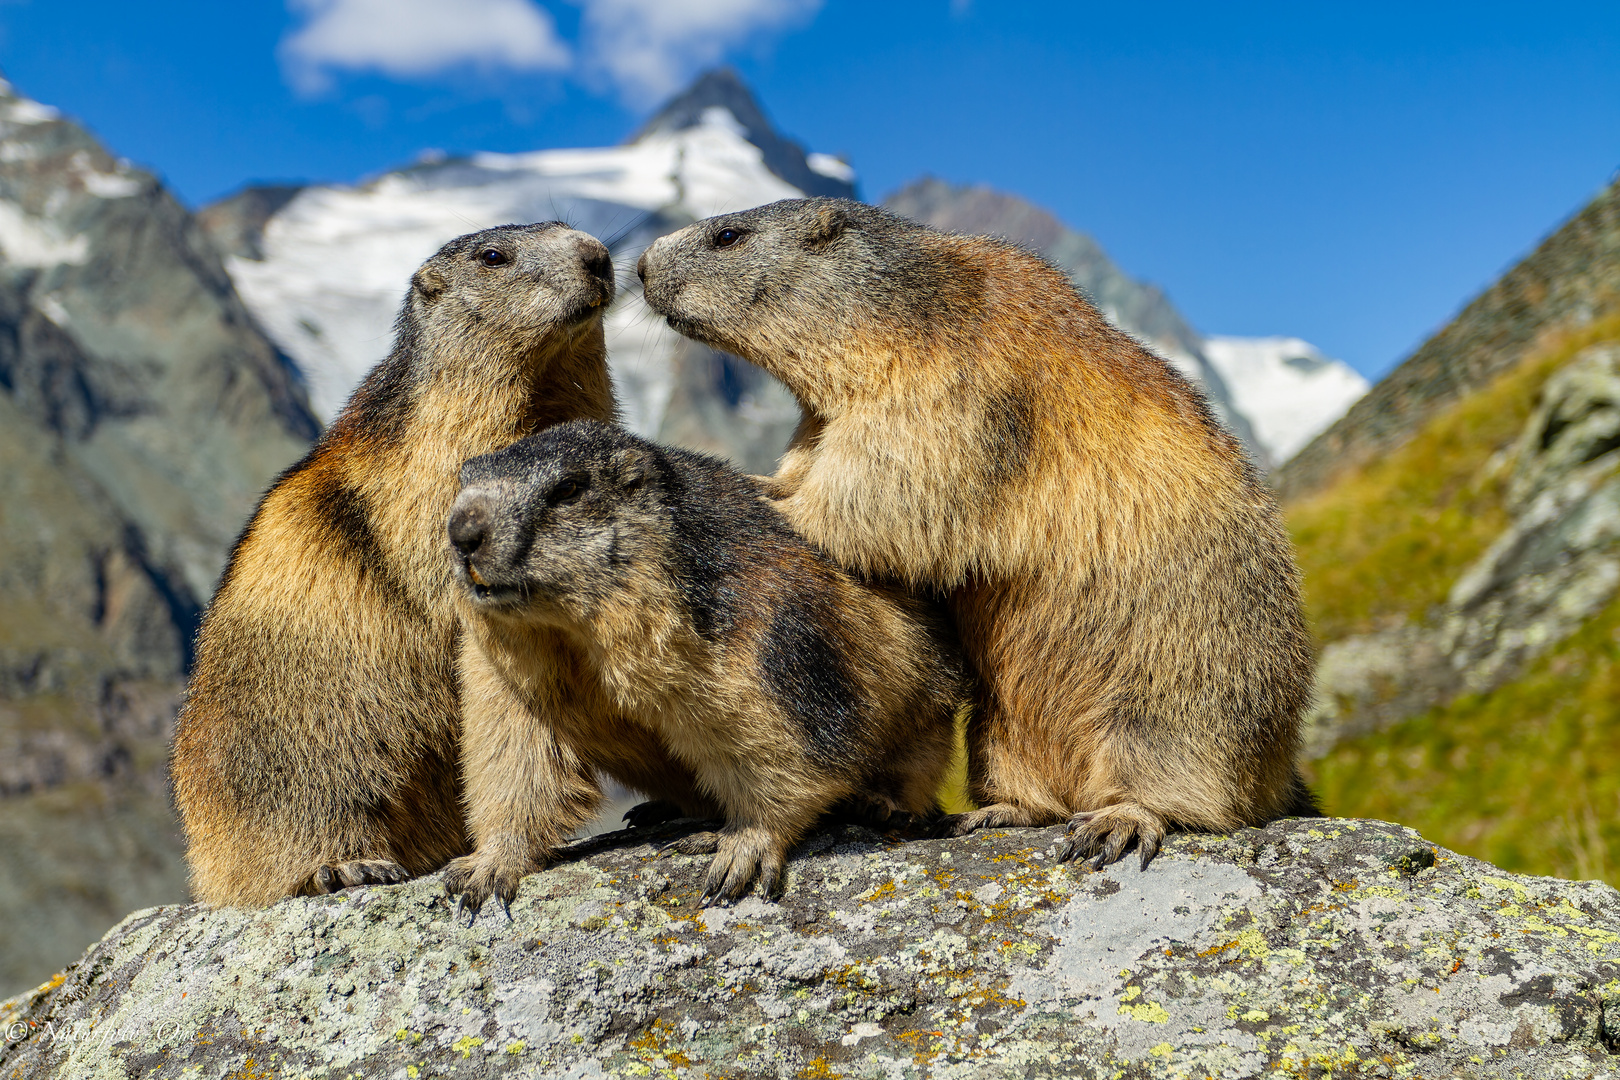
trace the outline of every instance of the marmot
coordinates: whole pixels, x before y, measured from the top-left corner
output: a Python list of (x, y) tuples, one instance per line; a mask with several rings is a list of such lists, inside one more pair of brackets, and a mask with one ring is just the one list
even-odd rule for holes
[(1070, 823), (1065, 857), (1087, 856), (1100, 868), (1136, 842), (1145, 868), (1169, 824), (1220, 831), (1314, 809), (1295, 765), (1299, 718), (1312, 690), (1313, 654), (1300, 606), (1298, 575), (1277, 507), (1239, 444), (1215, 419), (1201, 393), (1164, 361), (1107, 322), (1053, 265), (1005, 241), (947, 234), (853, 201), (789, 200), (701, 221), (654, 242), (638, 263), (647, 302), (680, 333), (753, 362), (783, 380), (804, 412), (774, 480), (779, 507), (798, 530), (848, 568), (946, 591), (978, 689), (969, 730), (970, 790), (982, 808), (948, 822), (948, 830)]
[(193, 893), (207, 903), (251, 904), (365, 883), (393, 882), (437, 869), (469, 848), (458, 779), (457, 623), (453, 571), (444, 555), (443, 531), (462, 462), (558, 421), (615, 416), (601, 317), (615, 293), (614, 270), (604, 244), (557, 222), (489, 229), (450, 241), (416, 271), (396, 324), (396, 343), (307, 456), (278, 477), (235, 545), (199, 635), (196, 661), (175, 735), (171, 764), (175, 799), (185, 828)]
[(757, 879), (766, 896), (781, 890), (786, 853), (823, 813), (844, 800), (908, 817), (929, 818), (952, 750), (953, 718), (966, 693), (947, 617), (898, 590), (863, 585), (800, 537), (747, 478), (716, 458), (655, 445), (615, 427), (581, 421), (554, 427), (469, 464), (447, 526), (463, 594), (464, 783), (477, 852), (451, 863), (445, 882), (475, 912), (491, 894), (509, 903), (522, 876), (536, 870), (600, 805), (597, 771), (695, 816), (724, 816), (725, 827), (680, 846), (685, 853), (716, 852), (702, 899), (735, 900)]

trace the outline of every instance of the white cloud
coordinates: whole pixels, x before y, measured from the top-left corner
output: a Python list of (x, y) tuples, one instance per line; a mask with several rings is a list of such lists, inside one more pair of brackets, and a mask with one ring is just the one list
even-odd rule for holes
[(534, 0), (286, 0), (304, 22), (281, 43), (280, 54), (289, 83), (302, 92), (318, 92), (331, 86), (333, 72), (376, 71), (401, 81), (412, 81), (465, 65), (485, 69), (569, 73), (611, 85), (628, 104), (643, 108), (680, 89), (697, 71), (721, 61), (728, 53), (772, 33), (804, 24), (819, 10), (824, 0), (567, 0), (582, 9), (578, 62), (570, 45), (559, 37), (553, 16)]
[(718, 62), (730, 50), (768, 32), (780, 30), (805, 22), (818, 11), (823, 0), (574, 0), (583, 6), (583, 43), (589, 67), (608, 78), (631, 104), (648, 105), (678, 90), (698, 70)]
[(465, 64), (488, 70), (561, 71), (571, 66), (571, 51), (558, 36), (552, 16), (529, 0), (289, 0), (289, 6), (308, 20), (281, 44), (281, 55), (290, 82), (301, 91), (314, 92), (329, 86), (332, 70), (370, 70), (408, 81)]

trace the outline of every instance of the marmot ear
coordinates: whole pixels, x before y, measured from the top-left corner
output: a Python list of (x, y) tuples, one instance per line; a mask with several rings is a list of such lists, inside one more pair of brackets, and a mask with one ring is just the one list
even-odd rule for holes
[(637, 490), (645, 486), (655, 470), (655, 463), (651, 456), (640, 449), (627, 447), (616, 451), (613, 456), (613, 468), (621, 487), (626, 491)]
[(813, 251), (821, 250), (833, 242), (844, 232), (849, 222), (848, 216), (841, 206), (824, 205), (816, 208), (813, 213), (804, 240), (805, 247)]
[(412, 279), (412, 286), (425, 300), (434, 301), (448, 289), (448, 281), (439, 271), (431, 267), (425, 266), (418, 270)]

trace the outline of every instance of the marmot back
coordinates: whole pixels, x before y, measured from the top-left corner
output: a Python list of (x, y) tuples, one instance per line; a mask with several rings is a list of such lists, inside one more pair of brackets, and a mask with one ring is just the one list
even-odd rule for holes
[(1216, 422), (1200, 392), (1166, 363), (1103, 319), (1056, 268), (999, 239), (950, 235), (855, 202), (812, 198), (778, 203), (697, 223), (651, 244), (639, 264), (648, 303), (684, 334), (763, 366), (794, 392), (805, 414), (774, 479), (778, 505), (795, 527), (847, 567), (946, 590), (979, 691), (969, 731), (970, 784), (981, 809), (952, 823), (953, 829), (1071, 822), (1071, 854), (1092, 854), (1100, 866), (1136, 842), (1146, 866), (1169, 823), (1221, 830), (1311, 808), (1294, 766), (1299, 717), (1311, 694), (1313, 662), (1290, 545), (1274, 503), (1237, 441)]
[(485, 230), (448, 243), (416, 272), (396, 325), (396, 344), (308, 455), (279, 478), (238, 540), (200, 632), (196, 663), (176, 731), (171, 767), (176, 801), (186, 832), (193, 893), (207, 903), (258, 904), (298, 892), (322, 892), (367, 882), (390, 882), (434, 870), (469, 848), (458, 783), (457, 623), (442, 533), (462, 461), (561, 420), (614, 416), (600, 317), (614, 294), (613, 267), (602, 243), (555, 222)]
[(598, 807), (597, 770), (688, 813), (721, 811), (726, 825), (682, 849), (717, 851), (705, 895), (731, 899), (743, 894), (757, 874), (767, 895), (779, 889), (786, 852), (825, 811), (849, 800), (890, 813), (928, 817), (949, 759), (954, 715), (963, 697), (960, 669), (944, 620), (900, 591), (862, 585), (802, 539), (743, 476), (715, 458), (656, 446), (616, 427), (580, 422), (559, 426), (468, 464), (447, 530), (459, 563), (468, 631), (463, 654), (466, 784), (477, 853), (453, 864), (449, 882), (475, 909), (491, 894), (510, 900), (522, 875), (538, 868)]

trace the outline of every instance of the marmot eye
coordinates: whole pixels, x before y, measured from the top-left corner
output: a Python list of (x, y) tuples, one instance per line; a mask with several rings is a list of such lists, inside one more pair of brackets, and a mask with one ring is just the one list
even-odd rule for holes
[(713, 243), (716, 248), (725, 248), (733, 245), (742, 237), (742, 233), (737, 229), (726, 228), (717, 233), (714, 238)]
[(557, 484), (546, 496), (547, 505), (555, 506), (576, 501), (586, 491), (587, 483), (579, 478), (568, 478)]
[(506, 264), (510, 261), (505, 254), (497, 249), (490, 248), (480, 252), (477, 258), (485, 267), (498, 267)]

